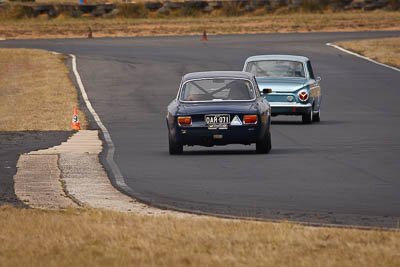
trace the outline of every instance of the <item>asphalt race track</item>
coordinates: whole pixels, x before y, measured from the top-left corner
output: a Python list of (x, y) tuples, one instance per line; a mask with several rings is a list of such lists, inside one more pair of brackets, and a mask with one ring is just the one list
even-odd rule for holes
[[(400, 36), (400, 32), (366, 32), (354, 33), (271, 34), (267, 35), (210, 36), (207, 42), (200, 41), (201, 36), (106, 39), (34, 40), (9, 40), (0, 42), (0, 47), (15, 47), (38, 48), (77, 55), (78, 68), (91, 102), (109, 131), (116, 146), (115, 160), (128, 184), (142, 200), (157, 206), (215, 214), (274, 219), (284, 219), (308, 222), (373, 226), (396, 227), (400, 216), (400, 107), (399, 103), (400, 73), (339, 51), (324, 44), (338, 40), (371, 38), (387, 36)], [(322, 122), (310, 125), (302, 125), (300, 117), (274, 117), (272, 128), (273, 149), (269, 155), (255, 155), (255, 147), (237, 145), (207, 148), (200, 147), (184, 148), (184, 155), (171, 157), (168, 153), (165, 117), (167, 105), (176, 95), (181, 76), (187, 72), (211, 70), (241, 70), (244, 60), (251, 55), (271, 53), (304, 55), (311, 59), (316, 75), (322, 77), (323, 102), (321, 112)]]

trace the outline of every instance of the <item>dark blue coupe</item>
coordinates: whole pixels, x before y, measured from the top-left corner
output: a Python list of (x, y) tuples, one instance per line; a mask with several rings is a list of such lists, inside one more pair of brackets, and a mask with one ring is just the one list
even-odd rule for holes
[[(240, 144), (249, 145), (256, 142), (256, 152), (261, 153), (268, 153), (271, 149), (270, 118), (270, 106), (268, 102), (260, 93), (254, 75), (246, 72), (225, 71), (189, 73), (184, 76), (181, 82), (177, 96), (168, 106), (167, 122), (169, 141), (169, 154), (182, 154), (184, 145), (192, 146), (197, 145), (210, 147), (216, 145)], [(264, 89), (263, 94), (271, 93), (271, 89)]]

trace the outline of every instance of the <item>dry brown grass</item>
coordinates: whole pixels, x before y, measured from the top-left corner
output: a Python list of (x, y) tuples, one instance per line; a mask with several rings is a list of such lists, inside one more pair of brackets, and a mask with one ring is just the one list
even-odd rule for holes
[[(78, 100), (77, 91), (68, 76), (69, 71), (65, 64), (65, 56), (52, 54), (46, 51), (22, 49), (0, 49), (0, 131), (7, 131), (36, 130), (70, 130), (73, 108), (78, 106)], [(83, 113), (79, 112), (82, 128), (86, 128), (86, 121)]]
[(209, 218), (203, 219), (179, 219), (171, 217), (156, 217), (97, 210), (82, 210), (72, 209), (65, 211), (52, 211), (17, 209), (9, 207), (0, 207), (0, 266), (322, 266), (326, 267), (333, 266), (400, 266), (400, 232), (306, 227), (288, 223), (269, 223), (233, 221)]
[[(113, 3), (143, 3), (148, 1), (152, 2), (149, 0), (86, 0), (86, 4), (94, 4)], [(52, 3), (50, 4), (67, 3), (71, 3), (75, 4), (79, 3), (79, 0), (35, 0), (34, 4), (35, 3), (46, 4)], [(163, 3), (168, 1), (169, 0), (153, 0), (153, 2), (161, 2)], [(186, 0), (172, 0), (174, 1), (169, 1), (171, 2), (183, 2)], [(6, 0), (5, 2), (11, 3), (15, 3), (14, 2)], [(207, 1), (214, 1), (212, 0), (204, 0)]]
[[(126, 1), (122, 0), (86, 0), (86, 4), (94, 4), (113, 3), (139, 3), (149, 1), (147, 0), (130, 0)], [(50, 4), (65, 3), (70, 3), (75, 4), (79, 3), (79, 0), (35, 0), (35, 3), (43, 4), (47, 4), (52, 3)], [(185, 0), (174, 0), (174, 2), (182, 2)], [(160, 2), (166, 2), (166, 0), (157, 0)]]
[(378, 39), (355, 41), (347, 41), (334, 43), (344, 48), (368, 57), (383, 63), (393, 66), (400, 67), (400, 38), (381, 38), (383, 39)]
[(124, 19), (120, 18), (110, 19), (81, 18), (75, 19), (61, 16), (51, 20), (44, 18), (13, 20), (0, 20), (0, 38), (54, 38), (87, 37), (89, 26), (93, 31), (94, 37), (146, 36), (183, 35), (201, 35), (205, 29), (210, 34), (233, 34), (256, 33), (297, 32), (346, 31), (389, 30), (400, 30), (400, 12), (375, 11), (373, 12), (346, 12), (336, 13), (328, 12), (323, 14), (303, 13), (281, 14), (264, 14), (235, 17), (212, 16), (192, 17), (171, 17), (163, 18), (157, 17), (141, 19)]

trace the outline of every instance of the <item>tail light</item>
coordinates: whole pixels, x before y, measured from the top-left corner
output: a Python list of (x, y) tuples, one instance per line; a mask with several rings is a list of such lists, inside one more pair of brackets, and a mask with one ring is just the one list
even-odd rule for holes
[(303, 102), (308, 100), (309, 96), (308, 92), (306, 91), (300, 91), (298, 94), (298, 96), (301, 102), (302, 100)]
[(258, 115), (244, 115), (243, 120), (245, 124), (256, 124), (258, 119), (257, 116)]
[(183, 117), (178, 117), (178, 124), (181, 125), (191, 125), (192, 121), (191, 117), (190, 116), (187, 116)]

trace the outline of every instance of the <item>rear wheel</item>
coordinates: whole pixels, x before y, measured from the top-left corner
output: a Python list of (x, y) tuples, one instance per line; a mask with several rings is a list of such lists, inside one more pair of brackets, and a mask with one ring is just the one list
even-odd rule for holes
[(313, 113), (312, 108), (310, 111), (305, 114), (302, 115), (302, 121), (304, 124), (308, 124), (312, 123), (313, 119)]
[(320, 122), (320, 110), (318, 110), (318, 112), (313, 115), (313, 121), (316, 122)]
[(256, 152), (261, 154), (262, 153), (264, 154), (269, 153), (272, 147), (271, 138), (271, 134), (269, 130), (268, 131), (262, 140), (256, 142)]
[(177, 155), (182, 154), (183, 150), (183, 145), (181, 143), (177, 142), (169, 135), (169, 154), (173, 155)]

